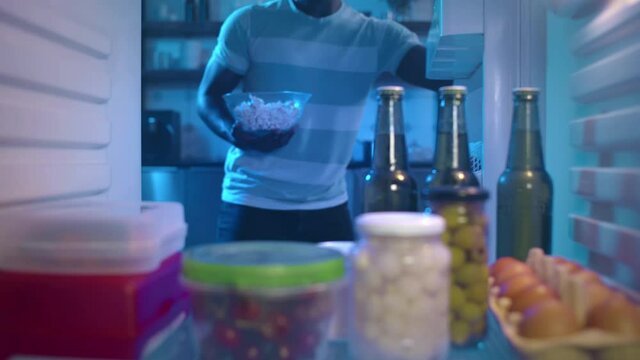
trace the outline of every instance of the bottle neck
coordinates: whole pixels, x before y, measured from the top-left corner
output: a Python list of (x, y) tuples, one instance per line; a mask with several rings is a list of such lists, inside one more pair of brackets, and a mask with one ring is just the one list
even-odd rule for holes
[(378, 105), (375, 135), (373, 150), (373, 167), (376, 169), (382, 169), (394, 171), (408, 168), (407, 152), (403, 119), (402, 101), (400, 96), (388, 95), (381, 95), (378, 101)]
[(439, 170), (452, 169), (467, 171), (471, 171), (471, 163), (469, 153), (468, 137), (466, 129), (464, 105), (464, 97), (459, 95), (444, 95), (440, 98), (438, 113), (437, 128), (436, 149), (434, 163), (434, 167)]
[(515, 170), (522, 169), (544, 169), (544, 159), (543, 155), (538, 113), (537, 98), (532, 95), (527, 97), (517, 97), (514, 101), (514, 109), (512, 123), (510, 144), (507, 162), (507, 168)]

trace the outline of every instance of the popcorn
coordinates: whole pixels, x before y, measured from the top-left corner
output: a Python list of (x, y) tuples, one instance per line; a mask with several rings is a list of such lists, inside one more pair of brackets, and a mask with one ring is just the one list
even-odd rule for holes
[(249, 100), (241, 103), (235, 107), (233, 111), (236, 121), (241, 124), (243, 128), (249, 131), (272, 130), (283, 130), (291, 128), (299, 117), (301, 110), (294, 102), (290, 100), (284, 102), (280, 101), (267, 103), (257, 96), (249, 95)]

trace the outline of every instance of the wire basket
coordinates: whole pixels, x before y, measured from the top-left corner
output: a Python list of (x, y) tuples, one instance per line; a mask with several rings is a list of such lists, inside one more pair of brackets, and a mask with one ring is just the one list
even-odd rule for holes
[(470, 158), (472, 169), (478, 180), (482, 183), (482, 169), (483, 147), (483, 142), (471, 142), (470, 145)]

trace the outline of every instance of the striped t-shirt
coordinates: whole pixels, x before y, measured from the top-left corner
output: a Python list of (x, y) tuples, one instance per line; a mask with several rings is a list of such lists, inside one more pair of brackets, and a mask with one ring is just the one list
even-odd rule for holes
[(347, 201), (345, 175), (359, 128), (366, 99), (374, 80), (383, 72), (394, 72), (402, 58), (410, 48), (421, 43), (416, 35), (395, 22), (367, 17), (357, 12), (344, 3), (338, 11), (324, 18), (314, 18), (298, 10), (291, 0), (275, 0), (265, 4), (249, 6), (235, 11), (223, 24), (212, 60), (243, 76), (242, 91), (298, 91), (312, 94), (295, 134), (287, 145), (270, 153), (246, 151), (231, 147), (227, 155), (223, 185), (222, 201), (267, 209), (291, 210), (331, 208)]

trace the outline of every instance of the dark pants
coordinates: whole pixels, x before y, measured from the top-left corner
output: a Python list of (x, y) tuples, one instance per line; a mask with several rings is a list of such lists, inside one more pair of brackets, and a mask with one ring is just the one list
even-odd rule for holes
[(316, 242), (342, 240), (354, 240), (354, 232), (350, 214), (346, 203), (335, 207), (316, 210), (270, 210), (222, 202), (217, 225), (217, 242), (223, 242), (241, 240), (278, 240), (293, 241)]

